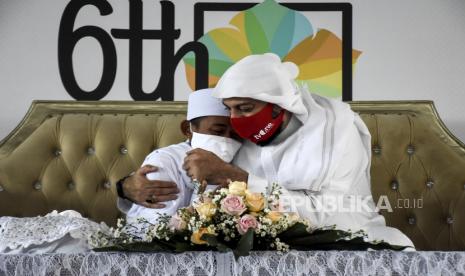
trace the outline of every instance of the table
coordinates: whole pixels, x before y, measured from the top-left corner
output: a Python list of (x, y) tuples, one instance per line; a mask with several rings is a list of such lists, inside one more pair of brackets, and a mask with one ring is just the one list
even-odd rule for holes
[(0, 275), (139, 275), (465, 275), (465, 252), (447, 252), (431, 251), (403, 252), (385, 250), (381, 251), (292, 251), (287, 253), (267, 252), (253, 252), (247, 257), (242, 257), (236, 262), (232, 253), (206, 252), (188, 252), (179, 254), (159, 253), (93, 252), (77, 254), (41, 254), (37, 255), (25, 254), (0, 254)]

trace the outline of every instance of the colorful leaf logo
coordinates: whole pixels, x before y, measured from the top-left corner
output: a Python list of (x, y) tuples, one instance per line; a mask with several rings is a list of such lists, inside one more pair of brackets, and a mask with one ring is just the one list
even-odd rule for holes
[[(334, 34), (328, 30), (318, 29), (316, 33), (308, 19), (301, 13), (283, 6), (272, 0), (267, 0), (262, 3), (256, 5), (250, 9), (238, 13), (230, 21), (231, 27), (220, 28), (211, 30), (198, 40), (207, 47), (209, 54), (209, 86), (214, 87), (224, 72), (237, 61), (248, 55), (272, 52), (280, 56), (283, 61), (291, 61), (299, 66), (300, 73), (296, 80), (301, 84), (307, 84), (311, 91), (324, 96), (342, 98), (342, 41)], [(190, 88), (195, 90), (195, 56), (192, 52), (184, 57), (187, 78)], [(355, 63), (361, 52), (352, 50), (352, 62)]]

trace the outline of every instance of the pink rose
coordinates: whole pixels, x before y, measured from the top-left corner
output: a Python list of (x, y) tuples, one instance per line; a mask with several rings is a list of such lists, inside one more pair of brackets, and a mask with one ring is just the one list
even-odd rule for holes
[(221, 209), (226, 213), (232, 215), (241, 215), (245, 210), (246, 212), (246, 207), (242, 199), (242, 197), (236, 195), (228, 194), (221, 202)]
[(237, 226), (238, 232), (242, 235), (244, 235), (248, 230), (249, 229), (255, 229), (258, 227), (258, 223), (255, 217), (251, 215), (246, 214), (239, 219)]
[(168, 226), (170, 230), (174, 232), (175, 231), (180, 231), (186, 229), (187, 225), (185, 221), (183, 221), (177, 214), (173, 216), (172, 216), (169, 222), (169, 224)]

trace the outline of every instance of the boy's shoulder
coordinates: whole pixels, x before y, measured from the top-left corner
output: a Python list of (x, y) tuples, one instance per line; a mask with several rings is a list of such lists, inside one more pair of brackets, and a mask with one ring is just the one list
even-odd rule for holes
[(179, 160), (184, 160), (185, 155), (186, 157), (186, 152), (192, 149), (192, 148), (188, 142), (182, 142), (180, 143), (171, 145), (153, 150), (150, 154), (147, 155), (146, 159), (161, 158), (171, 159), (176, 161)]

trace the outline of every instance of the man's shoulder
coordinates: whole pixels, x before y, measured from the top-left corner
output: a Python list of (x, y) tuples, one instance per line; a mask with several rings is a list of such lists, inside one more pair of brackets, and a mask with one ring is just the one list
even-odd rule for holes
[(339, 111), (344, 111), (352, 113), (352, 112), (351, 108), (349, 104), (339, 99), (322, 96), (317, 94), (311, 93), (311, 97), (313, 98), (315, 102), (324, 108), (329, 108), (336, 109)]

